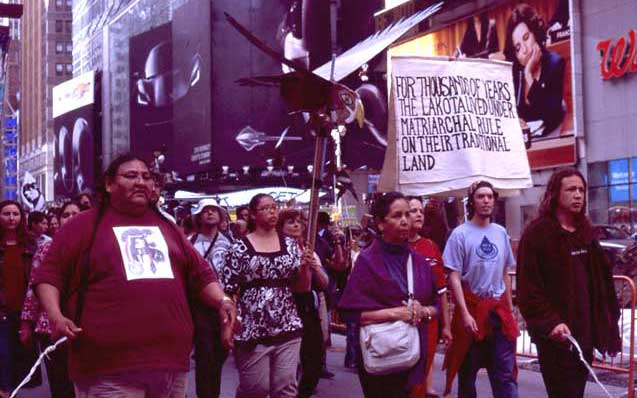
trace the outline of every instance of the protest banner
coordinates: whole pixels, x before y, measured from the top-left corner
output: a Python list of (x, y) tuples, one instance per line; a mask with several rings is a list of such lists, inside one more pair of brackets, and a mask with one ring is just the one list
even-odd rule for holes
[(532, 186), (529, 164), (517, 112), (510, 63), (477, 59), (450, 60), (446, 57), (428, 57), (400, 56), (391, 59), (389, 140), (380, 183), (381, 190), (398, 190), (407, 194), (423, 195), (464, 190), (473, 181), (480, 179), (489, 181), (502, 190), (516, 190)]

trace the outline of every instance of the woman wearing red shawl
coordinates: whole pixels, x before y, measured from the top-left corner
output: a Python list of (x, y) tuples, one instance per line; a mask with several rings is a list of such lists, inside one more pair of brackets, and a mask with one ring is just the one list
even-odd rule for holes
[[(408, 247), (408, 239), (411, 223), (409, 206), (406, 198), (396, 191), (382, 195), (373, 206), (373, 214), (380, 236), (358, 256), (356, 263), (339, 304), (339, 308), (348, 319), (363, 326), (370, 324), (401, 320), (417, 326), (419, 331), (421, 355), (417, 364), (408, 370), (387, 375), (373, 375), (366, 372), (362, 360), (359, 360), (359, 379), (366, 398), (407, 398), (412, 388), (423, 383), (427, 361), (427, 340), (428, 322), (439, 314), (438, 299), (431, 266), (427, 262), (425, 258)], [(411, 254), (413, 263), (414, 301), (412, 307), (407, 306), (408, 293), (406, 264)]]
[[(437, 245), (432, 240), (425, 238), (420, 235), (424, 222), (424, 209), (422, 201), (419, 197), (409, 197), (409, 204), (411, 220), (411, 226), (409, 238), (409, 246), (426, 259), (431, 264), (436, 289), (436, 293), (440, 296), (441, 310), (440, 318), (442, 321), (441, 337), (446, 344), (450, 343), (452, 339), (448, 306), (446, 278), (441, 253)], [(411, 398), (434, 398), (439, 396), (433, 388), (432, 378), (433, 372), (433, 361), (439, 337), (439, 323), (437, 318), (428, 323), (427, 366), (425, 376), (425, 383), (414, 388), (411, 392)]]

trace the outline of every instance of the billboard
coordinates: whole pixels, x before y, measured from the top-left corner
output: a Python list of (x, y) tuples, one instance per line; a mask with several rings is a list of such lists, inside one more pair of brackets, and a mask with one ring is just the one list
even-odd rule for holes
[(153, 151), (163, 151), (166, 159), (166, 166), (171, 170), (175, 158), (173, 154), (173, 103), (172, 99), (173, 83), (173, 75), (171, 25), (169, 22), (129, 39), (130, 93), (130, 150), (150, 162), (153, 158)]
[[(223, 12), (227, 12), (268, 45), (293, 58), (298, 56), (284, 51), (285, 42), (299, 44), (295, 12), (289, 15), (286, 5), (279, 1), (253, 2), (249, 8), (244, 2), (233, 0), (224, 0), (212, 2), (212, 83), (211, 87), (212, 101), (212, 138), (213, 167), (227, 166), (231, 169), (240, 170), (242, 166), (265, 168), (267, 160), (271, 159), (277, 164), (296, 165), (298, 170), (312, 163), (314, 146), (311, 139), (305, 139), (304, 121), (301, 115), (289, 116), (278, 87), (241, 87), (235, 81), (246, 77), (283, 74), (281, 63), (264, 54), (242, 36), (225, 20)], [(276, 146), (283, 135), (280, 145)]]
[[(237, 33), (225, 19), (224, 12), (228, 12), (274, 48), (282, 48), (282, 42), (277, 39), (278, 27), (288, 16), (288, 8), (278, 2), (263, 2), (248, 7), (243, 2), (229, 1), (189, 0), (174, 11), (171, 22), (129, 38), (130, 94), (130, 150), (149, 160), (159, 151), (166, 155), (162, 171), (175, 171), (181, 175), (220, 170), (223, 165), (235, 171), (247, 166), (256, 169), (265, 167), (269, 158), (304, 168), (312, 162), (313, 146), (302, 140), (304, 121), (300, 115), (293, 117), (288, 115), (277, 88), (248, 88), (239, 86), (235, 80), (246, 77), (281, 73), (281, 64), (263, 54)], [(285, 131), (280, 146), (274, 148)]]
[(173, 95), (174, 102), (173, 113), (173, 148), (179, 152), (174, 154), (174, 170), (189, 173), (210, 169), (212, 157), (212, 125), (211, 66), (212, 39), (211, 34), (211, 0), (191, 0), (175, 10), (172, 23)]
[(511, 70), (516, 105), (521, 127), (527, 141), (527, 154), (531, 169), (536, 170), (574, 164), (576, 160), (572, 94), (570, 28), (569, 23), (569, 0), (530, 0), (524, 3), (510, 2), (488, 10), (428, 34), (408, 41), (390, 49), (390, 56), (406, 55), (429, 56), (447, 56), (455, 59), (466, 57), (508, 61), (512, 63)]
[(96, 78), (96, 73), (91, 71), (53, 87), (53, 93), (52, 108), (54, 121), (55, 143), (54, 174), (54, 194), (56, 198), (65, 198), (72, 197), (82, 192), (91, 192), (95, 191), (95, 186), (101, 142), (96, 116), (98, 111), (96, 104), (97, 95), (95, 86)]
[(212, 132), (211, 125), (212, 99), (210, 91), (211, 81), (211, 2), (204, 0), (190, 0), (174, 11), (173, 20), (129, 39), (130, 105), (130, 149), (150, 162), (160, 153), (164, 154), (165, 161), (161, 166), (166, 171), (175, 171), (181, 174), (192, 174), (210, 169)]

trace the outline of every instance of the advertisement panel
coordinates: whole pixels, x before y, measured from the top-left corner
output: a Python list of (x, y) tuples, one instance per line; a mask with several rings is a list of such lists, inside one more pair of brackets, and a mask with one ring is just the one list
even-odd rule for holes
[(212, 114), (211, 77), (211, 48), (212, 44), (211, 31), (211, 0), (191, 0), (175, 10), (172, 25), (173, 94), (174, 106), (173, 128), (174, 168), (179, 173), (193, 173), (207, 170), (211, 167), (212, 153), (212, 127), (211, 120)]
[(91, 71), (54, 87), (53, 92), (52, 109), (54, 120), (55, 142), (54, 175), (54, 194), (56, 198), (67, 198), (72, 197), (82, 192), (94, 192), (97, 172), (101, 138), (98, 130), (96, 102), (97, 95), (95, 86), (96, 78), (96, 73)]
[(494, 60), (506, 60), (512, 62), (511, 72), (513, 80), (516, 107), (522, 129), (529, 138), (527, 153), (531, 169), (535, 170), (573, 164), (576, 160), (573, 114), (569, 12), (569, 2), (565, 0), (530, 0), (524, 3), (510, 2), (452, 24), (429, 34), (415, 38), (390, 49), (390, 56), (408, 55), (427, 56), (446, 56), (452, 59), (469, 58), (482, 58)]
[(249, 166), (253, 169), (265, 168), (270, 158), (276, 168), (283, 164), (296, 166), (297, 170), (306, 168), (312, 162), (314, 146), (309, 133), (304, 130), (305, 121), (302, 115), (288, 115), (278, 86), (266, 87), (246, 87), (236, 84), (238, 79), (256, 76), (279, 75), (283, 73), (281, 63), (263, 53), (236, 31), (222, 16), (227, 12), (267, 45), (294, 59), (299, 55), (287, 47), (301, 43), (297, 36), (297, 13), (289, 12), (285, 2), (272, 1), (264, 2), (253, 2), (249, 8), (244, 2), (233, 0), (212, 1), (213, 22), (212, 27), (212, 125), (213, 134), (212, 145), (212, 166), (217, 169), (227, 165), (232, 170), (240, 170), (244, 166)]
[(150, 162), (153, 158), (153, 153), (157, 151), (165, 152), (166, 166), (170, 171), (175, 160), (173, 142), (173, 103), (172, 99), (173, 83), (172, 43), (171, 37), (171, 23), (166, 23), (129, 39), (130, 101), (130, 150)]

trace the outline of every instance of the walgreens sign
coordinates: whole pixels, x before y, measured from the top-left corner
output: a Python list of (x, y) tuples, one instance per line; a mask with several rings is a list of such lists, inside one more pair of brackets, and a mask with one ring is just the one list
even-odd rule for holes
[(602, 58), (600, 68), (601, 75), (604, 80), (621, 77), (629, 73), (633, 73), (637, 72), (637, 32), (632, 28), (628, 33), (628, 39), (621, 37), (614, 43), (612, 39), (603, 40), (598, 42), (596, 48), (601, 54)]

